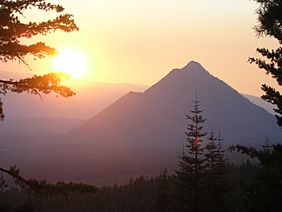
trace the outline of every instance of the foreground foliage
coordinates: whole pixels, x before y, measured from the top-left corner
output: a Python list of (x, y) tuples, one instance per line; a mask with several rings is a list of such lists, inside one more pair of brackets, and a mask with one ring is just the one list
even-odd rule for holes
[[(65, 32), (70, 32), (78, 29), (71, 14), (64, 13), (64, 9), (61, 5), (50, 3), (45, 0), (0, 0), (0, 62), (6, 62), (16, 60), (24, 64), (27, 68), (31, 70), (25, 58), (29, 55), (35, 58), (44, 58), (45, 56), (56, 55), (56, 49), (45, 44), (44, 42), (40, 41), (33, 43), (23, 41), (28, 40), (38, 35), (46, 35), (58, 30)], [(51, 73), (43, 76), (34, 75), (32, 78), (18, 80), (6, 79), (0, 79), (0, 94), (5, 95), (9, 92), (14, 92), (18, 93), (27, 92), (34, 94), (47, 94), (52, 91), (64, 97), (73, 96), (74, 92), (69, 88), (61, 85), (61, 74)], [(27, 21), (26, 11), (37, 10), (51, 14), (56, 14), (56, 16), (52, 19), (40, 21), (41, 20), (35, 20)], [(0, 120), (4, 120), (3, 104), (0, 97)]]
[(247, 147), (239, 145), (229, 147), (232, 150), (236, 150), (253, 158), (256, 158), (259, 162), (257, 171), (254, 175), (251, 182), (247, 183), (244, 183), (244, 203), (248, 211), (254, 212), (273, 211), (282, 211), (282, 201), (281, 203), (282, 195), (282, 144), (270, 145), (267, 143), (263, 146), (262, 150), (258, 150), (252, 147)]
[[(282, 22), (282, 0), (254, 0), (259, 3), (259, 8), (257, 11), (259, 24), (254, 28), (259, 36), (265, 35), (266, 36), (271, 37), (278, 41), (278, 49), (257, 48), (257, 51), (261, 57), (257, 58), (250, 58), (249, 61), (256, 64), (261, 69), (272, 76), (280, 87), (282, 84)], [(273, 104), (278, 108), (273, 109), (277, 114), (276, 116), (278, 125), (282, 127), (282, 96), (279, 90), (266, 84), (262, 84), (262, 90), (266, 93), (261, 97), (265, 100)]]

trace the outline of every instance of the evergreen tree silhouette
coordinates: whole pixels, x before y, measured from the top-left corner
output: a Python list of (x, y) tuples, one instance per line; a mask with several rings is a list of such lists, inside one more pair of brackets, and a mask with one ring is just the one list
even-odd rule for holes
[(244, 184), (243, 190), (244, 192), (244, 205), (247, 211), (254, 212), (260, 212), (267, 211), (271, 212), (282, 211), (282, 201), (281, 203), (282, 195), (282, 144), (275, 144), (271, 145), (267, 143), (262, 146), (262, 149), (258, 150), (253, 147), (248, 147), (240, 145), (234, 145), (228, 148), (232, 151), (237, 151), (241, 153), (250, 156), (251, 158), (255, 158), (259, 161), (256, 172), (249, 184)]
[[(249, 58), (250, 63), (255, 63), (259, 68), (264, 70), (268, 74), (269, 74), (275, 79), (280, 87), (282, 84), (282, 14), (282, 0), (254, 0), (260, 5), (257, 11), (259, 24), (255, 28), (257, 35), (261, 36), (263, 35), (274, 38), (278, 41), (278, 49), (272, 50), (265, 48), (257, 48), (257, 52), (262, 56), (258, 58)], [(262, 97), (262, 98), (278, 107), (273, 110), (277, 113), (276, 116), (278, 125), (282, 127), (282, 96), (279, 90), (264, 83), (261, 87), (265, 94)]]
[(209, 170), (213, 170), (214, 169), (217, 162), (219, 156), (218, 145), (216, 143), (217, 139), (214, 134), (213, 129), (211, 129), (210, 136), (208, 138), (208, 143), (205, 147), (206, 152), (205, 155), (207, 166), (207, 167)]
[(226, 211), (226, 203), (228, 199), (227, 191), (229, 188), (228, 183), (227, 185), (225, 174), (226, 174), (225, 165), (226, 161), (224, 158), (224, 150), (221, 143), (223, 139), (221, 137), (220, 130), (217, 139), (214, 135), (213, 129), (211, 130), (210, 135), (208, 139), (209, 141), (205, 148), (206, 152), (205, 157), (206, 157), (207, 167), (205, 178), (205, 189), (204, 189), (206, 196), (204, 203), (205, 203), (205, 210), (218, 211)]
[(204, 149), (202, 143), (204, 138), (206, 134), (203, 130), (203, 125), (205, 120), (202, 116), (202, 111), (200, 107), (199, 101), (196, 92), (193, 108), (190, 112), (186, 117), (190, 122), (185, 133), (186, 135), (186, 144), (179, 162), (179, 169), (176, 173), (177, 182), (176, 185), (178, 193), (179, 211), (193, 211), (191, 212), (201, 211), (201, 190), (203, 178), (203, 174), (205, 167)]

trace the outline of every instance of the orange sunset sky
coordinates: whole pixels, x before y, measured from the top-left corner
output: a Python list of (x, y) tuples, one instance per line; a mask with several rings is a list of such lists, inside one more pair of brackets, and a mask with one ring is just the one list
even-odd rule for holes
[[(259, 47), (267, 47), (274, 48), (277, 44), (275, 40), (267, 38), (257, 38), (253, 28), (256, 23), (257, 16), (255, 12), (257, 5), (251, 0), (115, 0), (61, 0), (59, 1), (51, 1), (63, 5), (68, 13), (72, 13), (80, 29), (78, 32), (66, 33), (56, 33), (43, 37), (36, 37), (32, 41), (42, 40), (58, 49), (72, 48), (84, 55), (87, 66), (87, 73), (79, 80), (92, 81), (98, 81), (114, 83), (126, 83), (146, 85), (150, 86), (162, 78), (173, 68), (181, 68), (191, 60), (198, 61), (211, 73), (224, 81), (240, 92), (256, 95), (261, 95), (260, 84), (266, 82), (275, 85), (270, 77), (253, 65), (247, 63), (248, 57), (257, 55), (255, 49)], [(52, 60), (48, 58), (34, 61), (31, 57), (27, 59), (34, 73), (52, 72)], [(16, 61), (0, 64), (1, 70), (12, 71), (11, 76), (15, 73), (26, 73), (31, 72)], [(27, 22), (35, 19), (42, 20), (53, 16), (32, 11), (25, 14)]]

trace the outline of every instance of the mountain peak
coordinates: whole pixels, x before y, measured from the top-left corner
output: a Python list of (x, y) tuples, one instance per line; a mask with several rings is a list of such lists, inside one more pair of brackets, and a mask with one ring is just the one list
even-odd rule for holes
[(163, 93), (164, 90), (168, 92), (168, 90), (172, 90), (176, 87), (182, 87), (182, 89), (189, 89), (193, 87), (195, 81), (202, 84), (206, 84), (206, 83), (212, 76), (201, 64), (195, 61), (190, 61), (187, 65), (182, 68), (179, 68), (173, 69), (164, 77), (157, 83), (151, 87), (146, 91), (155, 92), (157, 91)]
[(190, 61), (187, 65), (182, 68), (183, 69), (204, 69), (202, 65), (198, 62), (191, 60), (193, 61)]
[(177, 68), (172, 70), (168, 75), (173, 75), (177, 73), (180, 74), (180, 73), (185, 75), (188, 74), (189, 74), (191, 78), (191, 74), (195, 76), (200, 74), (202, 76), (207, 76), (212, 75), (198, 62), (194, 61), (190, 61), (188, 64), (181, 68)]
[(194, 61), (190, 61), (187, 65), (182, 68), (182, 70), (186, 70), (191, 71), (189, 70), (201, 71), (199, 70), (203, 71), (206, 71), (202, 65), (198, 62)]

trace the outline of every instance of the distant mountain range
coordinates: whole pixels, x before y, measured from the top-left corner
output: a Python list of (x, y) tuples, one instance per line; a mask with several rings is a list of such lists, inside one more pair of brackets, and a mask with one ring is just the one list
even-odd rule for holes
[[(43, 96), (42, 101), (38, 96), (27, 94), (10, 94), (1, 97), (4, 103), (4, 108), (6, 117), (4, 122), (0, 122), (0, 134), (47, 134), (64, 134), (76, 128), (84, 121), (97, 114), (124, 95), (131, 91), (144, 91), (147, 87), (142, 85), (125, 84), (103, 83), (99, 82), (89, 83), (83, 81), (70, 87), (77, 93), (74, 97), (68, 98), (57, 97), (54, 95)], [(262, 100), (261, 98), (249, 95), (241, 94), (255, 104), (265, 109), (269, 112), (273, 114), (273, 105)], [(25, 125), (28, 121), (29, 125)]]
[(274, 105), (270, 103), (265, 101), (266, 100), (261, 99), (261, 97), (254, 96), (245, 94), (241, 94), (244, 96), (248, 99), (253, 103), (261, 107), (267, 111), (268, 112), (274, 115), (275, 113), (273, 109), (276, 107)]
[(0, 135), (15, 134), (64, 134), (72, 130), (80, 125), (85, 120), (101, 111), (106, 107), (131, 90), (138, 91), (144, 91), (146, 87), (141, 85), (119, 84), (95, 82), (90, 84), (83, 81), (83, 82), (75, 84), (75, 86), (70, 86), (76, 93), (76, 95), (69, 98), (57, 97), (52, 94), (44, 96), (43, 94), (42, 101), (39, 96), (28, 94), (17, 94), (9, 93), (5, 96), (1, 97), (4, 105), (5, 121), (0, 123)]
[(129, 91), (143, 91), (147, 88), (141, 85), (125, 84), (104, 83), (100, 82), (91, 82), (79, 81), (69, 86), (76, 94), (75, 96), (67, 98), (59, 97), (53, 94), (47, 95), (43, 95), (41, 100), (38, 95), (9, 93), (5, 96), (1, 96), (4, 106), (6, 118), (7, 119), (40, 119), (44, 118), (49, 119), (53, 118), (58, 119), (64, 118), (69, 119), (87, 119), (104, 109), (107, 106), (125, 94)]
[[(185, 140), (185, 132), (187, 125), (186, 116), (192, 109), (196, 91), (203, 111), (203, 117), (207, 119), (204, 130), (208, 132), (213, 128), (217, 133), (220, 128), (225, 146), (237, 143), (254, 145), (263, 143), (268, 136), (274, 143), (282, 139), (282, 131), (276, 124), (274, 116), (251, 102), (225, 83), (209, 73), (198, 63), (192, 61), (181, 69), (174, 69), (157, 83), (143, 92), (130, 92), (118, 99), (88, 120), (80, 122), (78, 127), (72, 126), (72, 131), (65, 136), (47, 138), (37, 137), (40, 141), (33, 150), (29, 148), (24, 148), (15, 150), (7, 149), (10, 154), (6, 154), (3, 161), (10, 162), (11, 151), (16, 164), (20, 164), (28, 176), (58, 180), (80, 180), (97, 183), (97, 179), (108, 179), (107, 183), (112, 181), (108, 178), (133, 176), (137, 174), (155, 174), (166, 168), (172, 171), (176, 169), (177, 160)], [(10, 139), (5, 138), (6, 145)], [(79, 101), (75, 104), (79, 105), (83, 102)], [(73, 111), (74, 106), (70, 105)]]

